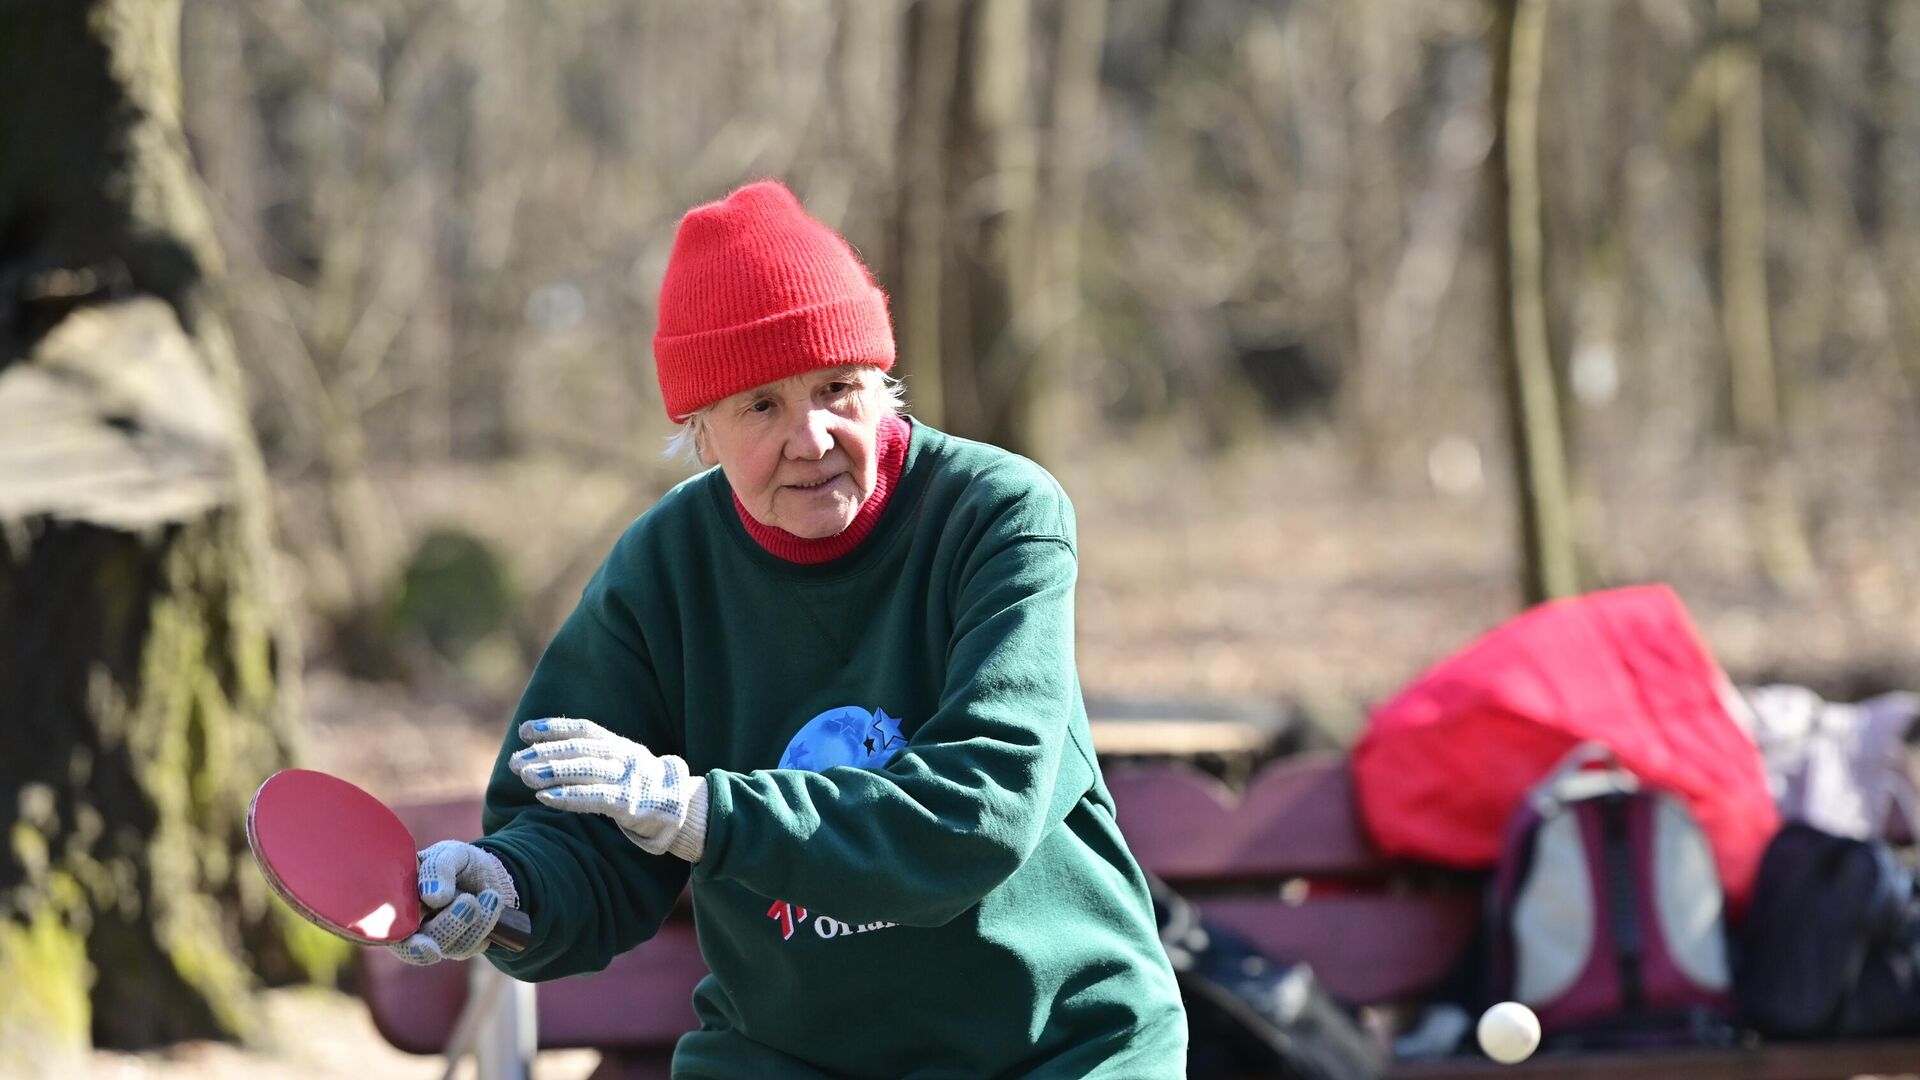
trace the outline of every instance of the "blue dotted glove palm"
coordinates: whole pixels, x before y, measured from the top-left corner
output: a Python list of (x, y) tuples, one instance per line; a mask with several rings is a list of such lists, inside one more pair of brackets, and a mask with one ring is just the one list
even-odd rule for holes
[(572, 812), (601, 814), (613, 820), (634, 843), (652, 854), (672, 854), (691, 862), (698, 861), (703, 850), (707, 815), (707, 786), (704, 777), (691, 776), (684, 760), (674, 755), (657, 755), (638, 743), (615, 734), (586, 719), (549, 718), (521, 723), (518, 734), (529, 746), (509, 759), (511, 767), (543, 805)]
[(406, 963), (424, 967), (446, 959), (465, 960), (485, 950), (487, 936), (499, 920), (502, 906), (519, 907), (518, 893), (510, 873), (495, 855), (471, 844), (450, 840), (437, 843), (419, 853), (418, 886), (423, 905), (440, 910), (405, 940), (388, 946), (389, 951)]

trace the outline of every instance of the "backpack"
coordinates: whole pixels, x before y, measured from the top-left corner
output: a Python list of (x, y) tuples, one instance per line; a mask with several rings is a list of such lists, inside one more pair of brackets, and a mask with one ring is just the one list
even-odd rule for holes
[(1681, 799), (1642, 782), (1599, 743), (1580, 744), (1525, 798), (1513, 819), (1490, 888), (1488, 909), (1492, 1000), (1518, 1000), (1537, 1013), (1547, 1041), (1565, 1046), (1654, 1045), (1728, 1042), (1732, 1037), (1728, 942), (1723, 917), (1725, 899), (1708, 839)]
[(1158, 879), (1148, 875), (1161, 940), (1176, 975), (1189, 1026), (1188, 1080), (1223, 1080), (1254, 1075), (1275, 1080), (1376, 1080), (1387, 1073), (1387, 1048), (1363, 1030), (1351, 1012), (1329, 995), (1307, 964), (1272, 959), (1236, 933), (1205, 920), (1197, 908)]
[(1735, 987), (1743, 1018), (1764, 1034), (1780, 1037), (1869, 1037), (1920, 1032), (1920, 900), (1916, 900), (1914, 875), (1885, 843), (1832, 835), (1801, 822), (1783, 827), (1763, 855), (1753, 902), (1742, 928), (1742, 959)]
[(1350, 755), (1360, 817), (1382, 855), (1473, 870), (1487, 869), (1497, 861), (1510, 821), (1528, 790), (1579, 742), (1602, 741), (1641, 779), (1681, 798), (1710, 839), (1732, 919), (1742, 910), (1764, 848), (1780, 824), (1760, 750), (1728, 709), (1737, 696), (1696, 630), (1677, 594), (1665, 586), (1649, 585), (1603, 591), (1535, 606), (1434, 664), (1371, 713)]

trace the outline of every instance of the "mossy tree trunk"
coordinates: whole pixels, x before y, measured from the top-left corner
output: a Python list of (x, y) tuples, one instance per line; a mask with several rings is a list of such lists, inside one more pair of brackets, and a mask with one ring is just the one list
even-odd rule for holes
[(247, 858), (243, 819), (251, 790), (292, 750), (282, 673), (292, 665), (266, 602), (267, 511), (263, 471), (242, 412), (237, 359), (213, 296), (221, 268), (179, 123), (178, 0), (0, 0), (0, 63), (10, 90), (0, 97), (0, 169), (0, 707), (9, 737), (0, 780), (0, 1071), (45, 1069), (47, 1059), (94, 1044), (130, 1048), (198, 1036), (244, 1036), (252, 1030), (255, 970), (290, 976), (313, 939), (287, 931)]
[(1530, 604), (1573, 594), (1579, 589), (1571, 494), (1558, 391), (1551, 358), (1546, 315), (1539, 154), (1539, 109), (1545, 37), (1546, 0), (1495, 0), (1493, 86), (1495, 141), (1487, 166), (1488, 210), (1493, 224), (1497, 298), (1501, 304), (1496, 339), (1506, 394), (1521, 525), (1524, 597)]

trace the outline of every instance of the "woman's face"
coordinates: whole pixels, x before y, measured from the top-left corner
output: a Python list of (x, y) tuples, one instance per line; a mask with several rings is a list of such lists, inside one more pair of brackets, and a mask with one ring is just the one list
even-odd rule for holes
[(706, 465), (719, 464), (734, 492), (756, 521), (807, 539), (833, 537), (848, 527), (875, 487), (877, 427), (882, 417), (877, 371), (864, 365), (811, 372), (765, 385), (722, 400), (710, 409), (699, 455)]

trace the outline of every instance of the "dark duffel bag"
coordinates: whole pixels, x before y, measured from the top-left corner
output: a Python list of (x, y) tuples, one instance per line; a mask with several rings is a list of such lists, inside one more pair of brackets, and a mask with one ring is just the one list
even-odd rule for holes
[(1743, 931), (1734, 991), (1744, 1019), (1763, 1034), (1788, 1038), (1850, 1038), (1920, 1033), (1920, 898), (1916, 898), (1914, 874), (1885, 843), (1837, 836), (1797, 822), (1783, 827), (1765, 850)]

